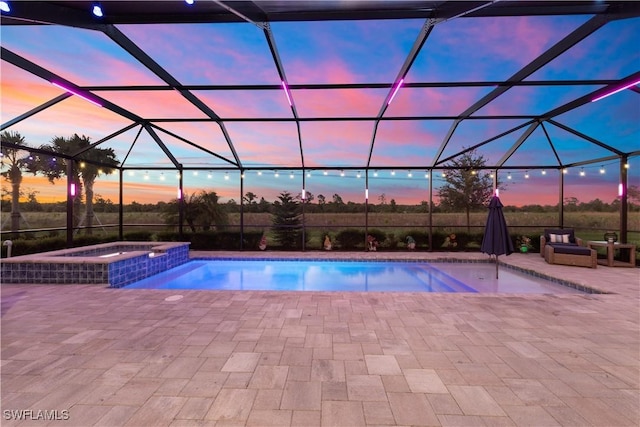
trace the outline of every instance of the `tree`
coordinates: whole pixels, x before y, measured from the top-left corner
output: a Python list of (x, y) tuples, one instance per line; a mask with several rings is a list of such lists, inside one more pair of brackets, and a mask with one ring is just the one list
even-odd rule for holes
[(272, 216), (272, 222), (275, 239), (283, 248), (294, 249), (298, 247), (301, 240), (301, 226), (300, 203), (291, 196), (290, 192), (284, 191), (278, 196), (278, 200), (274, 202), (274, 212)]
[[(219, 203), (219, 197), (215, 191), (208, 192), (203, 190), (197, 193), (184, 194), (183, 207), (183, 219), (194, 234), (200, 226), (202, 230), (221, 229), (227, 226), (229, 222), (227, 213), (224, 206)], [(180, 204), (178, 199), (174, 199), (164, 207), (163, 216), (167, 225), (175, 225), (178, 221)]]
[(79, 163), (75, 169), (75, 176), (71, 178), (76, 186), (77, 195), (74, 201), (77, 206), (82, 198), (82, 192), (84, 187), (86, 206), (85, 217), (86, 233), (92, 234), (94, 214), (93, 205), (94, 194), (93, 189), (95, 181), (100, 174), (110, 174), (120, 164), (112, 148), (104, 148), (91, 147), (90, 137), (74, 134), (71, 138), (66, 138), (57, 136), (53, 138), (50, 144), (41, 146), (41, 149), (70, 156), (75, 156), (73, 160), (69, 160), (65, 158), (47, 157), (39, 156), (39, 171), (45, 175), (51, 183), (67, 174), (67, 166), (69, 162), (75, 160)]
[(471, 150), (454, 159), (446, 165), (449, 169), (446, 173), (444, 178), (446, 182), (438, 191), (440, 201), (440, 205), (443, 209), (451, 211), (457, 211), (463, 208), (466, 214), (467, 230), (470, 233), (470, 211), (487, 205), (493, 193), (493, 180), (489, 173), (484, 173), (480, 171), (486, 166), (486, 161), (483, 156), (476, 154), (475, 150)]
[[(27, 170), (29, 165), (29, 155), (23, 150), (19, 148), (11, 148), (3, 145), (1, 148), (3, 170), (5, 165), (8, 166), (8, 170), (0, 172), (2, 176), (8, 180), (11, 184), (12, 189), (11, 194), (11, 232), (17, 232), (20, 228), (20, 223), (21, 215), (19, 202), (20, 192), (20, 186), (22, 182), (22, 174), (23, 170)], [(26, 146), (25, 139), (20, 133), (16, 132), (4, 131), (0, 136), (2, 144), (9, 143), (20, 146)]]

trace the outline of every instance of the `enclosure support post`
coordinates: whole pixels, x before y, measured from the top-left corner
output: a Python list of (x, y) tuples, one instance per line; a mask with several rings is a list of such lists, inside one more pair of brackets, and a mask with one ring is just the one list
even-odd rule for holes
[(124, 240), (123, 235), (123, 203), (124, 205), (123, 198), (123, 173), (124, 173), (123, 169), (119, 169), (119, 199), (118, 224), (119, 224), (118, 231), (118, 240), (120, 241)]
[(559, 199), (558, 203), (559, 209), (559, 228), (564, 228), (564, 174), (562, 169), (559, 169)]
[(178, 231), (179, 239), (182, 240), (183, 238), (183, 231), (184, 209), (184, 202), (183, 179), (183, 170), (181, 166), (178, 170), (179, 174), (178, 202)]
[(369, 169), (365, 169), (365, 223), (364, 246), (366, 252), (368, 249), (368, 213), (369, 179)]
[(428, 171), (429, 175), (429, 186), (428, 209), (428, 243), (429, 251), (432, 252), (433, 250), (433, 239), (432, 232), (433, 228), (432, 223), (432, 216), (433, 182), (433, 170), (431, 169)]
[(620, 182), (619, 186), (620, 206), (620, 243), (627, 243), (628, 226), (627, 228), (628, 220), (628, 197), (627, 193), (628, 179), (628, 156), (623, 154), (620, 158)]
[(240, 172), (240, 250), (242, 251), (244, 248), (244, 202), (243, 198), (244, 190), (243, 186), (244, 184), (244, 170), (241, 169)]
[[(302, 243), (301, 243), (303, 253), (306, 249), (306, 228), (305, 207), (307, 198), (306, 193), (306, 183), (305, 170), (303, 166), (302, 171)], [(322, 236), (321, 239), (322, 242)]]
[(77, 189), (75, 181), (73, 160), (68, 160), (66, 165), (67, 185), (67, 204), (66, 211), (67, 209), (66, 226), (66, 247), (71, 248), (73, 244), (73, 226), (74, 212), (73, 205)]

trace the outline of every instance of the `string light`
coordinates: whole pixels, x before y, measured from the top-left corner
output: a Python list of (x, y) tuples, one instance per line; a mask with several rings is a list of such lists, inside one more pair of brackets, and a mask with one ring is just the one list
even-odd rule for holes
[(546, 175), (546, 171), (544, 168), (541, 172), (542, 175)]
[(562, 171), (563, 174), (568, 174), (568, 168), (564, 168)]
[(601, 166), (600, 171), (599, 169), (600, 174), (605, 174), (605, 170), (604, 166)]
[(425, 172), (425, 178), (428, 179), (429, 179), (430, 176), (428, 172)]
[(227, 172), (225, 172), (225, 176), (224, 178), (225, 180), (229, 180), (229, 173)]
[(294, 178), (294, 173), (292, 172), (291, 171), (289, 176), (291, 180), (292, 179)]
[(529, 178), (529, 174), (528, 171), (525, 171), (524, 178), (527, 179)]
[(512, 178), (510, 171), (507, 176), (507, 179), (509, 180), (513, 179)]
[(207, 175), (207, 178), (210, 179), (212, 178), (212, 173), (210, 170)]
[(410, 170), (407, 175), (410, 179), (412, 177), (412, 173)]
[(165, 179), (164, 173), (162, 171), (159, 179), (161, 180), (159, 181), (164, 181)]
[(361, 174), (359, 170), (356, 175), (357, 178), (361, 178)]
[(580, 176), (585, 176), (585, 173), (584, 168), (581, 168), (580, 173), (579, 172)]
[(345, 176), (345, 174), (343, 170), (340, 171), (340, 176), (343, 177)]

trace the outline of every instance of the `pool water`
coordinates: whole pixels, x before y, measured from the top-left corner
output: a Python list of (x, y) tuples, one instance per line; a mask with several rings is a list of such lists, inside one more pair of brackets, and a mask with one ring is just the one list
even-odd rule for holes
[(498, 280), (495, 276), (495, 264), (485, 263), (426, 263), (393, 261), (367, 262), (353, 261), (277, 260), (194, 260), (177, 267), (128, 285), (127, 289), (223, 290), (326, 291), (383, 292), (439, 292), (504, 293), (581, 293), (576, 289), (512, 270), (500, 268)]

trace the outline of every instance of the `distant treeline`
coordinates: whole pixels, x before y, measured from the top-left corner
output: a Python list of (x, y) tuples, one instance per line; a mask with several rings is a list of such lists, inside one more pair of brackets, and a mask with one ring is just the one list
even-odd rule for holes
[[(306, 202), (304, 206), (305, 213), (362, 213), (365, 207), (364, 203), (344, 202), (339, 198), (337, 201), (321, 202)], [(566, 212), (619, 212), (620, 201), (616, 199), (610, 203), (606, 203), (599, 199), (586, 202), (580, 202), (575, 198), (566, 198), (563, 205)], [(397, 205), (393, 199), (389, 203), (368, 204), (368, 211), (374, 213), (428, 213), (428, 203), (424, 201), (417, 205)], [(21, 211), (26, 212), (66, 212), (67, 207), (66, 202), (40, 203), (34, 198), (30, 198), (28, 201), (20, 203)], [(124, 206), (124, 212), (164, 212), (170, 204), (175, 203), (174, 201), (143, 204), (135, 201)], [(558, 212), (558, 205), (546, 205), (532, 204), (521, 206), (505, 206), (504, 211), (509, 212)], [(273, 213), (273, 203), (269, 202), (263, 198), (259, 201), (244, 202), (243, 209), (245, 213)], [(97, 196), (94, 200), (94, 213), (116, 213), (119, 209), (118, 205), (107, 199)], [(227, 213), (238, 213), (242, 210), (240, 204), (233, 199), (223, 204)], [(11, 212), (10, 200), (2, 199), (0, 208), (2, 212)], [(452, 212), (436, 204), (432, 204), (432, 212)], [(629, 202), (629, 210), (635, 212), (640, 211), (640, 205)]]

